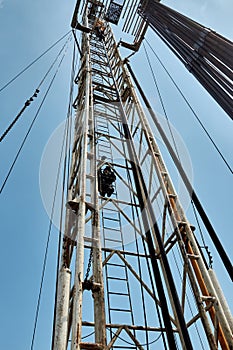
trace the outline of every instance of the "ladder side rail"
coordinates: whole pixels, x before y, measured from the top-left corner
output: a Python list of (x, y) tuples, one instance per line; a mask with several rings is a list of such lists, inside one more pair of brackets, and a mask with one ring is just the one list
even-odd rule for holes
[[(94, 303), (95, 336), (95, 342), (98, 344), (102, 344), (103, 348), (106, 344), (106, 329), (104, 293), (104, 287), (102, 269), (102, 254), (101, 247), (100, 224), (100, 217), (98, 196), (97, 163), (95, 129), (94, 110), (93, 89), (92, 74), (90, 73), (90, 106), (89, 129), (89, 136), (90, 150), (92, 157), (90, 164), (91, 184), (91, 204), (94, 208), (92, 212), (92, 232), (93, 268), (93, 277), (94, 287), (92, 291), (93, 295)], [(89, 51), (90, 62), (92, 56)], [(90, 70), (91, 72), (92, 67), (90, 63)], [(90, 41), (90, 48), (91, 46), (91, 39)]]
[[(111, 318), (111, 313), (117, 310), (111, 306), (111, 299), (110, 294), (114, 294), (114, 292), (109, 292), (109, 285), (108, 268), (106, 263), (106, 284), (108, 304), (109, 316), (109, 322), (112, 323)], [(107, 69), (108, 63), (102, 56), (99, 65), (100, 68), (97, 73), (98, 77), (99, 77), (99, 81), (103, 81), (101, 73), (107, 72), (107, 70), (109, 75), (109, 69)], [(101, 120), (101, 125), (99, 122), (99, 116), (96, 117), (96, 125), (98, 131), (100, 126), (105, 129), (105, 134), (111, 136), (109, 130), (107, 114), (105, 118), (105, 124), (103, 117)], [(109, 80), (109, 89), (107, 85), (100, 84), (101, 89), (103, 96), (107, 88), (107, 92), (112, 89), (112, 95), (110, 98), (115, 94), (114, 89), (110, 86), (112, 85)], [(127, 307), (124, 309), (130, 310), (132, 321), (131, 319), (131, 324), (134, 324), (131, 301), (129, 293), (129, 286), (127, 281), (127, 287), (129, 298), (130, 309)], [(103, 224), (103, 229), (102, 227), (104, 238), (104, 242), (108, 240), (105, 236), (105, 223), (104, 225), (105, 217), (105, 211), (104, 206), (102, 210)], [(113, 163), (113, 157), (111, 143), (107, 143), (106, 147), (109, 148), (110, 153), (109, 158), (110, 163)], [(119, 227), (119, 234), (121, 235), (120, 239), (121, 243), (121, 250), (124, 250), (123, 239), (122, 234), (121, 227)], [(98, 87), (98, 82), (97, 83), (95, 78), (93, 81), (95, 84), (96, 91)], [(98, 66), (98, 60), (99, 59), (95, 58), (94, 67), (96, 67), (96, 63)], [(98, 140), (99, 149), (101, 147), (100, 142), (102, 140)], [(120, 225), (120, 215), (118, 212), (118, 220)], [(125, 271), (126, 277), (125, 279), (127, 280), (127, 271), (125, 266)], [(102, 62), (106, 62), (105, 67), (102, 67)], [(111, 336), (111, 340), (113, 338), (113, 334), (114, 333), (110, 332)], [(99, 151), (99, 158), (101, 155), (101, 151)], [(93, 50), (92, 55), (96, 54)], [(91, 46), (95, 46), (93, 42)], [(104, 95), (108, 98), (110, 96)], [(116, 197), (117, 199), (117, 192)], [(105, 254), (106, 255), (106, 251)]]
[[(70, 300), (71, 291), (70, 288), (71, 279), (70, 262), (74, 243), (77, 239), (77, 232), (78, 228), (76, 218), (76, 216), (68, 206), (66, 209), (66, 216), (63, 241), (62, 251), (59, 275), (58, 284), (58, 296), (56, 310), (57, 308), (55, 324), (55, 340), (53, 346), (53, 350), (64, 350), (67, 348), (70, 328), (69, 324), (72, 317), (70, 306), (73, 301)], [(85, 148), (86, 142), (83, 131), (80, 136), (76, 138), (76, 135), (81, 131), (75, 127), (75, 132), (74, 143), (72, 151), (72, 155), (70, 177), (68, 192), (68, 201), (74, 198), (75, 194), (80, 192), (80, 184), (75, 183), (76, 176), (82, 179), (82, 187), (85, 188), (85, 173), (81, 169), (80, 162), (78, 162), (79, 152), (79, 148)], [(76, 120), (82, 121), (82, 125), (85, 125), (85, 111), (79, 111), (85, 98), (85, 93), (83, 92), (80, 96), (80, 104), (76, 114)], [(82, 45), (85, 45), (85, 38), (83, 38)], [(83, 158), (81, 162), (86, 162)]]
[[(83, 51), (85, 56), (85, 79), (83, 83), (83, 88), (85, 92), (84, 107), (85, 118), (83, 122), (83, 143), (81, 155), (81, 171), (80, 182), (79, 203), (77, 215), (77, 244), (75, 266), (74, 286), (73, 297), (72, 324), (72, 333), (71, 350), (80, 350), (82, 326), (82, 306), (83, 288), (82, 284), (84, 276), (84, 246), (85, 224), (86, 206), (85, 202), (86, 198), (86, 179), (87, 163), (88, 141), (88, 127), (90, 108), (90, 57), (89, 36), (87, 33), (83, 33), (85, 46)], [(81, 85), (79, 89), (82, 89)]]

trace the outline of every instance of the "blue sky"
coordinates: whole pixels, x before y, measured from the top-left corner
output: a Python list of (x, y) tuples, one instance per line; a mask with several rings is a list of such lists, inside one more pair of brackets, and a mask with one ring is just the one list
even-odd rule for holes
[[(39, 177), (40, 164), (44, 148), (56, 127), (65, 119), (67, 111), (71, 61), (71, 46), (53, 88), (36, 122), (6, 186), (0, 195), (1, 235), (1, 251), (0, 348), (23, 350), (30, 348), (43, 259), (49, 224), (49, 219), (40, 196)], [(232, 259), (232, 176), (228, 171), (177, 92), (156, 60), (150, 53), (153, 64), (169, 118), (183, 141), (191, 158), (194, 186), (228, 254)], [(0, 58), (1, 65), (0, 86), (4, 84), (70, 29), (70, 23), (75, 2), (57, 1), (2, 0), (0, 4), (0, 41), (1, 45)], [(233, 167), (232, 154), (232, 122), (229, 118), (205, 91), (195, 79), (169, 51), (153, 33), (148, 32), (147, 39), (157, 52), (229, 162)], [(0, 93), (1, 112), (0, 125), (0, 132), (4, 131), (28, 98), (33, 94), (36, 87), (62, 45), (59, 45), (12, 84)], [(233, 4), (230, 0), (212, 0), (200, 1), (168, 0), (163, 2), (232, 40), (233, 36), (232, 18)], [(57, 235), (55, 228), (52, 233), (42, 301), (34, 349), (48, 349), (50, 345), (53, 305)], [(39, 98), (33, 103), (6, 139), (0, 144), (0, 178), (1, 184), (4, 178), (38, 105)], [(140, 52), (131, 59), (131, 63), (147, 95), (158, 114), (162, 116), (162, 110), (147, 65), (142, 47)], [(213, 248), (214, 267), (217, 272), (229, 304), (233, 307), (232, 286)], [(165, 158), (172, 170), (168, 155), (164, 154)], [(41, 96), (45, 90), (46, 84), (41, 90)]]

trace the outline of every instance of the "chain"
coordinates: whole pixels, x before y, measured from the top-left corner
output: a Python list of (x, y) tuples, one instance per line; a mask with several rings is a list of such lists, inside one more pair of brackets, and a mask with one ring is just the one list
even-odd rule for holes
[(88, 264), (86, 273), (84, 281), (85, 283), (88, 279), (91, 267), (91, 265), (93, 258), (93, 250), (91, 247), (90, 254)]

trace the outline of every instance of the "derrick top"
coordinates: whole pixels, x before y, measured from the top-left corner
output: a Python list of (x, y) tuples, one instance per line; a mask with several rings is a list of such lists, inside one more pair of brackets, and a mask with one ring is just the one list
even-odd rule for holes
[[(139, 9), (141, 5), (141, 0), (136, 0), (136, 3), (132, 0), (125, 1), (121, 0), (110, 0), (110, 3), (106, 0), (99, 1), (95, 0), (78, 0), (76, 4), (71, 24), (71, 28), (79, 30), (89, 33), (92, 29), (89, 22), (95, 23), (97, 19), (101, 19), (111, 23), (118, 26), (124, 33), (133, 35), (133, 41), (134, 42), (130, 43), (122, 41), (119, 44), (137, 52), (139, 48), (148, 26), (145, 20), (140, 16)], [(89, 21), (86, 21), (88, 17)]]

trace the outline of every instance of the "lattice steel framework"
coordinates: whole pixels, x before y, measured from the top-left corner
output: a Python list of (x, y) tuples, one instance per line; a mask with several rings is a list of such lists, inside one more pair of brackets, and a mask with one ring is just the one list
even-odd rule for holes
[[(76, 80), (78, 84), (78, 94), (74, 104), (76, 111), (75, 128), (66, 216), (66, 220), (58, 284), (58, 291), (53, 349), (152, 349), (156, 348), (171, 349), (219, 349), (229, 349), (233, 347), (232, 334), (230, 329), (231, 317), (225, 313), (212, 279), (213, 271), (208, 270), (195, 237), (193, 230), (184, 213), (142, 107), (132, 84), (129, 73), (121, 58), (110, 26), (105, 22), (105, 40), (99, 40), (95, 31), (82, 33), (81, 58), (79, 71)], [(102, 197), (98, 190), (98, 170), (107, 165), (111, 166), (116, 176), (113, 195), (109, 197)], [(102, 4), (95, 1), (95, 15), (90, 15), (89, 10), (93, 3), (89, 2), (90, 6), (85, 6), (83, 26), (91, 28), (102, 10)]]

